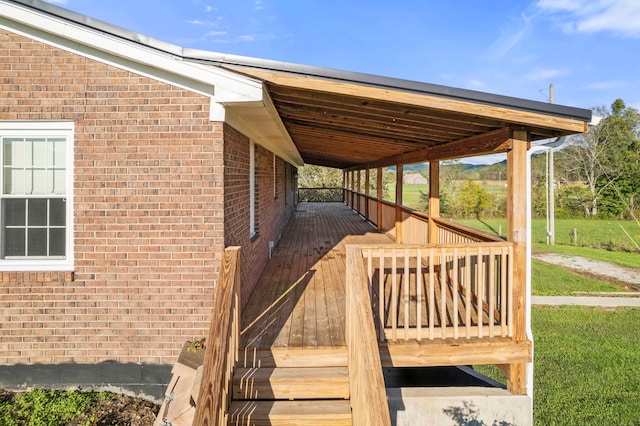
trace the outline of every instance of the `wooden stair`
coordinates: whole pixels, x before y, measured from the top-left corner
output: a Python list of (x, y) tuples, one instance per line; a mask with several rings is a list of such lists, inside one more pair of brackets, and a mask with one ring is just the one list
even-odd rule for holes
[(332, 356), (326, 357), (327, 350), (317, 352), (318, 359), (313, 356), (314, 349), (302, 351), (294, 351), (285, 356), (283, 352), (277, 353), (262, 353), (257, 358), (261, 360), (259, 367), (245, 366), (238, 368), (234, 371), (232, 398), (228, 419), (228, 425), (352, 425), (349, 396), (348, 368), (335, 360), (342, 359), (342, 348)]

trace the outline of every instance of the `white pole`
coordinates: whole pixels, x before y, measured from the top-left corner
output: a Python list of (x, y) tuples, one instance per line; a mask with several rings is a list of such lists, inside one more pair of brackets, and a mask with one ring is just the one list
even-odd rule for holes
[(549, 205), (548, 209), (550, 213), (549, 220), (549, 231), (548, 244), (553, 246), (555, 243), (555, 205), (554, 198), (555, 190), (554, 186), (555, 182), (554, 175), (554, 157), (553, 148), (549, 146)]
[(549, 242), (550, 235), (549, 230), (550, 232), (550, 222), (549, 217), (550, 219), (549, 209), (550, 205), (549, 200), (550, 192), (549, 187), (550, 189), (549, 182), (549, 153), (548, 149), (545, 155), (545, 159), (546, 163), (545, 164), (546, 168), (545, 173), (545, 188), (546, 220), (546, 225), (545, 229), (546, 235), (546, 244), (549, 245), (550, 241)]

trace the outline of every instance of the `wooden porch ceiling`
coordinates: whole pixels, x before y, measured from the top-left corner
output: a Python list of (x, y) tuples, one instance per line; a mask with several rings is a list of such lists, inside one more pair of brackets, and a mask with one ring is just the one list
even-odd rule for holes
[[(511, 130), (524, 129), (529, 130), (532, 141), (584, 132), (588, 123), (583, 117), (575, 118), (566, 115), (535, 111), (522, 107), (436, 95), (405, 88), (396, 88), (362, 82), (311, 76), (278, 70), (232, 65), (225, 65), (231, 69), (262, 80), (285, 127), (306, 163), (346, 169), (367, 166), (392, 166), (398, 158), (411, 159), (415, 162), (463, 157), (504, 151), (509, 148), (505, 141), (510, 138)], [(523, 101), (524, 105), (542, 103)], [(496, 97), (503, 101), (514, 98)], [(453, 150), (446, 149), (451, 143)]]

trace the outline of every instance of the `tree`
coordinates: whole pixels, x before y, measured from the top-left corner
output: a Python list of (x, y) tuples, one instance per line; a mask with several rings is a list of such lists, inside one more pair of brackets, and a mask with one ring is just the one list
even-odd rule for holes
[(343, 174), (340, 169), (311, 165), (306, 165), (298, 169), (298, 186), (301, 188), (341, 188), (343, 184)]
[(618, 172), (612, 176), (608, 174), (603, 175), (597, 183), (602, 195), (602, 205), (609, 215), (616, 216), (625, 215), (630, 212), (632, 216), (640, 194), (640, 113), (636, 110), (625, 105), (624, 101), (618, 99), (611, 105), (611, 114), (607, 117), (611, 130), (611, 142), (612, 150), (611, 155), (604, 159), (606, 168), (614, 169)]
[(640, 116), (635, 109), (627, 107), (621, 99), (617, 99), (612, 105), (610, 111), (605, 107), (594, 108), (594, 115), (602, 117), (599, 123), (589, 128), (588, 132), (570, 138), (568, 147), (559, 152), (560, 164), (564, 165), (565, 176), (573, 176), (575, 180), (585, 183), (590, 195), (586, 210), (589, 217), (597, 217), (601, 206), (605, 206), (610, 214), (620, 214), (623, 205), (629, 204), (623, 200), (629, 200), (635, 205), (640, 189), (640, 144), (639, 140)]
[(476, 219), (480, 219), (481, 214), (492, 207), (495, 200), (487, 191), (474, 181), (466, 180), (461, 186), (456, 195), (455, 203), (462, 216), (467, 217), (473, 215)]

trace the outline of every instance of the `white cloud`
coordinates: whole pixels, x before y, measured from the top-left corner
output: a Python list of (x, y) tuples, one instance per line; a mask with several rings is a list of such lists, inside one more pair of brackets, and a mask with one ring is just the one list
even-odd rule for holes
[(531, 17), (523, 13), (522, 13), (519, 19), (513, 19), (509, 26), (502, 29), (500, 37), (493, 42), (489, 50), (489, 56), (493, 58), (500, 58), (507, 54), (511, 50), (519, 43), (521, 42), (531, 29)]
[(530, 80), (549, 80), (555, 78), (559, 76), (568, 74), (568, 71), (563, 69), (541, 68), (537, 67), (530, 73), (526, 75), (526, 78)]
[(561, 15), (554, 17), (560, 21), (560, 26), (565, 33), (586, 33), (611, 32), (619, 36), (631, 38), (640, 38), (640, 1), (636, 0), (539, 0), (536, 5), (543, 12)]
[(621, 81), (612, 80), (610, 81), (606, 81), (594, 82), (583, 86), (582, 89), (587, 90), (609, 90), (618, 88), (623, 87), (625, 83)]
[(255, 0), (254, 6), (255, 4), (255, 10), (262, 10), (264, 8), (262, 0)]
[(478, 79), (472, 78), (467, 81), (466, 87), (470, 89), (477, 90), (478, 90), (482, 89), (486, 87), (486, 83), (483, 81)]
[(226, 31), (211, 31), (207, 33), (206, 32), (205, 37), (216, 37), (225, 36), (229, 33)]

